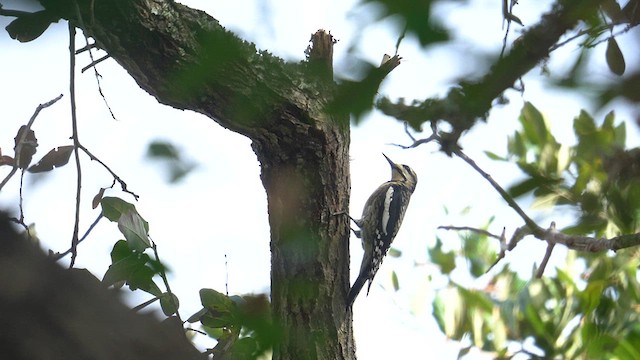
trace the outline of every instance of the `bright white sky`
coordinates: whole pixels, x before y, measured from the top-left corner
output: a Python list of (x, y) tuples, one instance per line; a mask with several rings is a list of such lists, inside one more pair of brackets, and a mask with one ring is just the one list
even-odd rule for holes
[[(204, 116), (164, 106), (138, 88), (134, 81), (112, 59), (99, 64), (103, 91), (118, 120), (112, 120), (98, 93), (92, 71), (78, 76), (77, 83), (80, 141), (128, 183), (130, 189), (142, 197), (135, 206), (150, 224), (151, 237), (158, 245), (162, 260), (172, 268), (171, 285), (181, 300), (181, 315), (186, 318), (200, 308), (198, 290), (205, 287), (224, 292), (227, 276), (230, 295), (269, 291), (269, 233), (266, 210), (266, 196), (259, 178), (260, 168), (248, 140), (222, 128)], [(428, 262), (426, 249), (435, 242), (436, 226), (449, 224), (479, 226), (494, 214), (498, 215), (491, 230), (496, 233), (505, 225), (510, 232), (522, 224), (484, 180), (459, 159), (446, 158), (433, 144), (406, 151), (387, 144), (409, 142), (400, 123), (376, 112), (352, 130), (351, 163), (352, 188), (351, 213), (358, 216), (369, 193), (390, 176), (382, 151), (395, 161), (411, 165), (419, 175), (419, 183), (403, 225), (394, 245), (404, 256), (385, 260), (368, 297), (361, 295), (354, 305), (354, 323), (359, 359), (396, 358), (401, 350), (404, 358), (423, 358), (425, 350), (443, 359), (455, 359), (461, 344), (446, 340), (431, 316), (431, 300), (442, 281)], [(263, 49), (292, 62), (301, 60), (311, 34), (320, 28), (329, 29), (339, 41), (335, 49), (336, 73), (348, 76), (350, 59), (357, 56), (377, 64), (385, 53), (393, 53), (400, 27), (391, 19), (371, 26), (375, 8), (356, 6), (356, 1), (226, 1), (184, 0), (187, 5), (207, 11), (222, 24)], [(67, 32), (65, 23), (59, 23), (34, 42), (22, 44), (10, 39), (6, 33), (0, 34), (4, 86), (0, 87), (0, 147), (4, 154), (12, 154), (13, 140), (19, 126), (26, 123), (37, 105), (64, 93), (64, 99), (41, 113), (33, 127), (40, 144), (34, 162), (54, 146), (70, 144), (71, 127), (69, 118)], [(391, 96), (422, 99), (445, 93), (458, 76), (468, 76), (485, 67), (474, 54), (495, 53), (501, 47), (503, 35), (500, 0), (476, 0), (471, 7), (462, 2), (447, 2), (434, 12), (451, 28), (458, 41), (443, 47), (434, 47), (424, 52), (410, 36), (399, 47), (404, 61), (387, 79), (380, 92)], [(489, 123), (477, 126), (461, 140), (466, 152), (505, 186), (520, 175), (514, 166), (490, 161), (481, 152), (485, 150), (506, 154), (506, 138), (515, 128), (517, 115), (524, 101), (532, 101), (548, 117), (560, 141), (572, 142), (571, 121), (585, 105), (577, 99), (543, 87), (534, 79), (540, 72), (536, 69), (526, 79), (525, 95), (509, 91), (510, 105), (492, 110)], [(24, 210), (27, 223), (34, 222), (45, 248), (63, 252), (69, 247), (73, 226), (75, 166), (67, 166), (42, 177), (27, 175), (24, 188)], [(178, 145), (186, 157), (198, 163), (198, 168), (178, 185), (168, 185), (162, 169), (145, 159), (146, 146), (152, 140), (166, 140)], [(87, 267), (100, 278), (110, 263), (108, 254), (113, 243), (121, 237), (115, 224), (102, 221), (87, 241), (80, 246), (77, 267)], [(100, 187), (110, 186), (111, 176), (96, 163), (83, 156), (83, 201), (80, 227), (83, 233), (99, 213), (89, 205)], [(544, 245), (530, 239), (508, 255), (525, 277), (544, 252)], [(535, 23), (540, 13), (548, 8), (550, 1), (521, 1), (515, 12), (527, 26)], [(15, 176), (0, 195), (0, 206), (17, 212), (19, 178)], [(352, 238), (352, 279), (356, 278), (362, 252), (358, 239)], [(558, 69), (574, 50), (561, 48), (550, 68)], [(458, 245), (456, 234), (437, 232), (451, 248)], [(594, 80), (612, 76), (603, 65), (592, 72)], [(390, 272), (397, 271), (401, 288), (397, 293), (392, 290)], [(131, 197), (114, 189), (106, 193), (133, 202)], [(85, 55), (77, 58), (79, 69), (91, 62)], [(133, 305), (149, 298), (145, 296), (128, 299)], [(457, 275), (470, 286), (482, 286), (482, 281), (474, 283)], [(84, 37), (76, 37), (77, 48), (84, 45)], [(603, 59), (604, 45), (594, 52)], [(550, 220), (536, 213), (545, 226)], [(467, 358), (484, 358), (477, 351)], [(470, 214), (457, 215), (470, 205)], [(628, 127), (635, 139), (635, 126)], [(3, 2), (6, 8), (14, 8), (10, 2)], [(556, 262), (564, 252), (556, 251)], [(9, 21), (1, 18), (3, 28)]]

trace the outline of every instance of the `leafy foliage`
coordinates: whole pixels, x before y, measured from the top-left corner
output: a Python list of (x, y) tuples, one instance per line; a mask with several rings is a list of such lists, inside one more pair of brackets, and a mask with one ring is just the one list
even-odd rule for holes
[[(154, 296), (145, 306), (158, 300), (163, 313), (167, 316), (177, 315), (179, 308), (179, 298), (168, 289), (164, 292), (153, 279), (158, 276), (162, 278), (166, 285), (166, 267), (160, 262), (155, 247), (148, 236), (149, 224), (139, 214), (134, 205), (116, 197), (105, 197), (100, 199), (103, 216), (116, 224), (125, 238), (116, 242), (111, 252), (112, 263), (104, 275), (102, 282), (106, 285), (120, 287), (126, 284), (130, 290), (142, 290)], [(199, 322), (208, 334), (219, 342), (229, 359), (247, 359), (256, 358), (269, 350), (278, 339), (280, 333), (271, 321), (269, 300), (264, 295), (228, 296), (212, 289), (200, 289), (200, 297), (203, 308), (187, 319), (192, 323)], [(154, 257), (144, 252), (153, 247)]]
[(216, 346), (224, 349), (228, 345), (232, 348), (226, 355), (233, 359), (253, 359), (263, 354), (275, 344), (280, 339), (281, 333), (271, 320), (269, 300), (264, 295), (232, 296), (228, 296), (212, 289), (200, 289), (200, 297), (203, 308), (190, 317), (187, 321), (191, 323), (200, 322), (207, 333), (223, 346)]
[(365, 0), (364, 3), (373, 3), (379, 5), (383, 8), (383, 17), (396, 16), (404, 20), (407, 31), (416, 35), (422, 46), (425, 46), (437, 42), (448, 40), (448, 34), (439, 24), (435, 23), (431, 17), (432, 4), (436, 1), (428, 0)]
[[(640, 353), (637, 343), (640, 317), (636, 305), (640, 299), (640, 287), (637, 281), (637, 269), (640, 264), (637, 250), (620, 251), (613, 256), (605, 254), (578, 254), (570, 252), (564, 264), (553, 276), (524, 281), (507, 265), (481, 289), (466, 289), (449, 279), (449, 285), (438, 293), (433, 305), (434, 315), (441, 329), (448, 337), (459, 340), (468, 337), (474, 346), (493, 352), (496, 358), (507, 359), (519, 352), (546, 358), (607, 358), (636, 359)], [(580, 215), (574, 224), (562, 230), (572, 234), (606, 236), (634, 233), (639, 230), (640, 200), (638, 193), (638, 149), (625, 150), (625, 123), (616, 125), (613, 113), (609, 113), (598, 126), (590, 115), (583, 111), (574, 120), (575, 145), (560, 144), (552, 134), (543, 116), (532, 104), (526, 103), (519, 117), (521, 128), (509, 140), (507, 158), (488, 153), (489, 158), (499, 161), (513, 161), (526, 177), (508, 189), (513, 198), (531, 194), (535, 197), (534, 206), (567, 206)], [(477, 240), (467, 242), (469, 235), (465, 233), (462, 252), (470, 262), (469, 272), (474, 277), (482, 276), (486, 269), (481, 262), (476, 265), (472, 261), (492, 245)], [(451, 257), (443, 255), (439, 241), (430, 252), (431, 258), (447, 275), (450, 271)], [(525, 344), (531, 340), (533, 345)]]
[(132, 290), (140, 289), (153, 295), (158, 298), (162, 297), (163, 293), (153, 279), (157, 275), (164, 276), (165, 268), (157, 258), (153, 259), (145, 252), (151, 245), (148, 235), (148, 224), (138, 213), (134, 205), (114, 197), (105, 197), (100, 201), (103, 216), (112, 221), (118, 223), (118, 228), (123, 234), (126, 240), (120, 240), (115, 243), (111, 252), (112, 263), (101, 281), (107, 285), (121, 286), (125, 284)]

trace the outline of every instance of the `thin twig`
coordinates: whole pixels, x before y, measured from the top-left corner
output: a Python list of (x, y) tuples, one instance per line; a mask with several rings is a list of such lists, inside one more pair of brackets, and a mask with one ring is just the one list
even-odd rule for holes
[(544, 256), (539, 268), (538, 269), (536, 273), (536, 278), (540, 279), (543, 275), (553, 250), (555, 246), (555, 243), (549, 242)]
[[(81, 73), (83, 73), (87, 70), (92, 67), (94, 67), (99, 63), (111, 57), (107, 54), (100, 58), (91, 62), (90, 64), (82, 68)], [(91, 52), (90, 53), (91, 55)]]
[(140, 196), (129, 190), (128, 191), (127, 185), (113, 170), (97, 157), (93, 154), (85, 147), (81, 144), (78, 144), (78, 148), (87, 154), (92, 161), (96, 161), (100, 164), (111, 174), (115, 181), (116, 181), (120, 184), (122, 191), (128, 193), (133, 196), (136, 201)]
[(82, 174), (78, 147), (79, 143), (77, 121), (75, 97), (75, 36), (76, 32), (75, 27), (70, 21), (68, 25), (69, 35), (70, 72), (70, 101), (71, 111), (72, 133), (72, 138), (74, 146), (74, 154), (77, 173), (76, 192), (75, 212), (74, 227), (71, 245), (71, 255), (70, 268), (73, 268), (77, 255), (77, 248), (79, 237), (80, 208), (81, 196), (81, 192)]
[(490, 237), (498, 239), (500, 239), (500, 236), (493, 234), (486, 230), (482, 229), (464, 226), (459, 227), (457, 226), (439, 226), (438, 229), (448, 230), (459, 231), (469, 231), (473, 232)]
[(407, 32), (408, 27), (406, 24), (405, 26), (402, 33), (401, 34), (398, 38), (395, 47), (395, 51), (394, 55), (396, 56), (398, 55), (399, 47), (401, 43), (405, 37)]
[(3, 180), (0, 184), (0, 190), (4, 187), (11, 177), (17, 172), (18, 166), (20, 162), (20, 155), (22, 151), (23, 144), (30, 129), (39, 113), (43, 109), (51, 106), (63, 97), (62, 93), (60, 95), (53, 99), (45, 103), (38, 105), (34, 113), (31, 117), (24, 130), (20, 135), (16, 142), (15, 150), (14, 161), (13, 167), (11, 171)]
[[(89, 67), (93, 67), (96, 80), (98, 87), (98, 91), (104, 102), (110, 114), (114, 120), (117, 120), (102, 90), (100, 80), (101, 76), (97, 70), (95, 65), (106, 58), (104, 58), (96, 62), (94, 58), (92, 53), (91, 48), (89, 48), (89, 54), (91, 61)], [(78, 22), (82, 30), (85, 39), (86, 45), (85, 47), (90, 47), (89, 41), (89, 40), (86, 34), (86, 28), (79, 5), (75, 2), (77, 18), (78, 18)], [(84, 72), (85, 68), (81, 71)], [(110, 56), (107, 54), (107, 58)]]
[[(176, 310), (175, 314), (178, 319), (181, 323), (184, 323), (180, 316), (178, 309), (178, 304), (175, 302), (175, 298), (171, 290), (166, 274), (165, 269), (163, 264), (161, 270), (159, 274), (162, 279), (173, 304)], [(151, 246), (154, 253), (155, 259), (158, 263), (162, 264), (157, 249), (155, 242), (151, 239)]]
[(88, 44), (81, 48), (76, 50), (76, 55), (80, 54), (83, 52), (88, 51), (94, 48), (97, 48), (97, 46), (95, 42), (94, 43)]
[(507, 202), (509, 206), (513, 208), (524, 221), (526, 225), (530, 228), (533, 234), (537, 236), (542, 236), (544, 230), (533, 221), (520, 207), (515, 201), (491, 176), (491, 175), (482, 170), (474, 161), (465, 154), (459, 148), (455, 148), (452, 152), (466, 162), (473, 168), (494, 187), (503, 198)]
[(498, 256), (494, 262), (486, 271), (487, 274), (496, 265), (506, 256), (507, 247), (506, 240), (506, 227), (503, 227), (502, 233), (501, 234), (499, 238), (500, 246), (500, 251)]
[[(82, 243), (87, 237), (89, 234), (103, 217), (102, 213), (101, 212), (98, 216), (90, 226), (82, 237), (78, 239), (78, 244)], [(69, 248), (69, 249), (62, 253), (57, 254), (54, 258), (55, 262), (59, 260), (68, 254), (71, 253), (72, 249), (73, 248)]]
[(503, 227), (503, 230), (500, 236), (493, 234), (486, 230), (471, 227), (463, 226), (460, 227), (456, 226), (439, 226), (438, 229), (460, 231), (469, 231), (477, 233), (486, 236), (498, 239), (500, 242), (500, 251), (498, 256), (494, 262), (486, 271), (487, 273), (501, 260), (505, 257), (507, 249), (505, 232), (506, 234), (506, 228)]
[(550, 52), (554, 51), (563, 46), (569, 43), (582, 36), (595, 32), (599, 32), (608, 29), (612, 28), (616, 25), (614, 24), (605, 24), (595, 29), (591, 28), (589, 28), (581, 30), (574, 35), (563, 41), (558, 43), (550, 48), (549, 51)]
[(4, 186), (7, 182), (8, 182), (10, 178), (14, 176), (17, 171), (18, 167), (15, 165), (16, 163), (16, 159), (14, 158), (14, 165), (12, 169), (3, 180), (0, 184), (0, 191)]
[(574, 40), (582, 36), (587, 35), (591, 33), (599, 33), (609, 29), (612, 33), (611, 36), (594, 43), (584, 46), (588, 48), (592, 48), (603, 42), (608, 40), (609, 38), (617, 36), (625, 33), (632, 29), (635, 25), (628, 24), (621, 30), (613, 34), (613, 30), (616, 26), (626, 24), (623, 20), (613, 21), (614, 22), (607, 23), (595, 28), (590, 28), (584, 29), (580, 31), (574, 35), (563, 41), (549, 48), (549, 52), (552, 52)]
[(412, 141), (412, 145), (389, 144), (395, 146), (405, 149), (414, 148), (419, 146), (430, 142), (436, 140), (440, 140), (439, 136), (437, 133), (437, 125), (433, 122), (431, 123), (432, 135), (426, 138), (420, 139), (416, 139), (410, 131), (408, 122), (404, 122), (404, 128), (405, 132), (409, 137)]
[(154, 297), (132, 308), (132, 311), (137, 312), (141, 310), (147, 306), (150, 305), (156, 301), (160, 300), (159, 299), (159, 297), (155, 296)]
[(630, 25), (625, 26), (625, 28), (616, 32), (617, 33), (613, 33), (613, 28), (610, 29), (611, 35), (598, 41), (592, 43), (588, 45), (585, 46), (588, 48), (592, 48), (597, 46), (602, 43), (607, 42), (609, 39), (614, 38), (627, 32), (636, 26)]
[(227, 254), (224, 255), (225, 259), (225, 286), (226, 296), (229, 296), (228, 281), (229, 275)]
[[(542, 276), (550, 258), (553, 250), (555, 246), (555, 242), (549, 241), (547, 241), (548, 243), (546, 251), (542, 261), (536, 273), (536, 278), (540, 279)], [(556, 226), (555, 222), (551, 222), (549, 229), (547, 229), (547, 232), (556, 232)]]
[(207, 336), (209, 335), (205, 332), (194, 328), (188, 327), (183, 330), (188, 331), (192, 331), (205, 336)]
[(19, 202), (20, 222), (24, 228), (28, 238), (29, 239), (31, 240), (31, 234), (29, 228), (24, 221), (24, 210), (23, 205), (24, 199), (23, 194), (23, 190), (24, 182), (23, 184), (25, 170), (24, 172), (24, 168), (21, 172), (20, 178), (19, 197)]
[(503, 45), (500, 54), (499, 58), (502, 59), (506, 49), (508, 36), (510, 29), (511, 21), (514, 20), (521, 25), (523, 25), (519, 18), (515, 17), (512, 13), (514, 2), (512, 1), (508, 7), (507, 4), (507, 0), (502, 0), (503, 29), (504, 27), (504, 21), (507, 21), (507, 26), (503, 40)]

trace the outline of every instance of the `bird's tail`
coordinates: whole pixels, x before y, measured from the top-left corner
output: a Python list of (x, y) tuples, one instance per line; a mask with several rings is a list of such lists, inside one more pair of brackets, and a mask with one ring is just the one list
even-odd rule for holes
[(362, 289), (365, 283), (368, 279), (367, 275), (369, 275), (365, 272), (361, 272), (353, 285), (350, 290), (348, 295), (347, 302), (347, 307), (346, 305), (347, 310), (352, 306), (356, 298)]

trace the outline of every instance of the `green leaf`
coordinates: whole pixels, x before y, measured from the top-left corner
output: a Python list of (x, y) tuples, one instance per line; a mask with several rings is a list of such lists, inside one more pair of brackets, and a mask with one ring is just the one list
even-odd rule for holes
[(609, 68), (613, 73), (619, 76), (623, 76), (626, 66), (623, 54), (620, 49), (615, 38), (611, 37), (607, 40), (606, 57), (606, 61)]
[(113, 263), (115, 263), (123, 259), (133, 255), (133, 253), (125, 240), (120, 240), (115, 243), (110, 255), (111, 255), (112, 264)]
[(175, 294), (166, 292), (160, 296), (160, 302), (161, 308), (163, 312), (166, 316), (170, 316), (174, 314), (178, 311), (179, 305), (179, 300)]
[(500, 161), (506, 161), (507, 159), (496, 154), (490, 151), (486, 151), (484, 152), (486, 156), (493, 160)]
[(440, 291), (436, 296), (433, 302), (433, 315), (441, 330), (447, 337), (459, 340), (464, 335), (465, 329), (462, 328), (463, 324), (463, 304), (460, 295), (456, 288), (450, 287)]
[[(227, 355), (230, 360), (251, 359), (255, 358), (255, 354), (258, 348), (258, 345), (255, 339), (251, 337), (243, 337), (234, 342), (229, 353)], [(227, 358), (227, 356), (224, 357)]]
[(461, 286), (457, 286), (458, 291), (462, 299), (466, 309), (475, 309), (475, 311), (479, 311), (483, 312), (488, 313), (492, 312), (494, 304), (483, 292), (476, 290), (470, 290), (465, 288)]
[(225, 334), (228, 334), (228, 331), (220, 327), (213, 328), (208, 326), (202, 325), (202, 330), (205, 331), (208, 336), (216, 340), (218, 340), (222, 338)]
[(133, 272), (140, 268), (145, 267), (145, 260), (137, 256), (137, 254), (132, 254), (132, 255), (119, 260), (111, 264), (105, 273), (102, 281), (105, 285), (109, 286), (119, 281), (127, 281), (130, 277)]
[(395, 258), (399, 258), (402, 254), (403, 253), (399, 250), (395, 248), (390, 248), (388, 254), (390, 256)]
[(469, 354), (470, 350), (474, 347), (472, 346), (468, 346), (466, 347), (460, 348), (459, 353), (458, 351), (457, 359), (462, 360), (460, 359), (464, 359), (467, 354)]
[(187, 320), (187, 322), (192, 323), (199, 322), (203, 315), (207, 314), (208, 310), (206, 308), (202, 308), (197, 312), (190, 316)]
[(125, 237), (130, 248), (135, 251), (142, 252), (151, 246), (145, 226), (145, 222), (137, 212), (131, 210), (121, 215), (118, 221), (118, 227), (119, 229)]
[(521, 133), (516, 131), (513, 136), (509, 138), (508, 142), (507, 151), (510, 156), (515, 156), (517, 160), (525, 160), (526, 155), (527, 151), (523, 137)]
[(211, 315), (211, 311), (208, 311), (205, 315), (201, 317), (200, 321), (202, 325), (212, 328), (218, 328), (231, 327), (233, 323), (228, 313), (224, 313), (216, 312), (215, 315)]
[(486, 235), (480, 234), (473, 232), (469, 232), (462, 237), (463, 241), (463, 255), (467, 258), (467, 262), (469, 266), (470, 273), (475, 277), (479, 277), (483, 275), (496, 258), (495, 250), (493, 250), (492, 243)]
[(147, 262), (147, 266), (151, 268), (156, 274), (166, 273), (170, 273), (170, 269), (161, 262), (157, 260), (149, 258)]
[(562, 174), (566, 170), (567, 170), (573, 161), (573, 154), (572, 147), (563, 144), (558, 147), (557, 153), (557, 169), (555, 170), (557, 174)]
[(176, 147), (172, 144), (164, 141), (158, 141), (156, 140), (149, 144), (147, 151), (147, 156), (153, 158), (163, 158), (167, 159), (176, 160), (180, 159), (180, 153)]
[(420, 42), (421, 46), (426, 46), (438, 42), (446, 41), (449, 37), (447, 31), (440, 25), (433, 20), (432, 11), (432, 0), (410, 1), (386, 0), (365, 0), (366, 3), (373, 3), (380, 6), (382, 13), (382, 17), (398, 17), (404, 21), (407, 31), (414, 34)]
[(580, 143), (582, 138), (584, 138), (593, 134), (598, 130), (595, 124), (594, 120), (586, 111), (582, 110), (579, 116), (575, 118), (574, 123), (574, 132), (578, 138)]
[(153, 160), (159, 160), (167, 173), (168, 174), (170, 183), (175, 183), (179, 181), (189, 174), (198, 165), (193, 162), (184, 159), (177, 147), (170, 143), (163, 141), (154, 141), (149, 145), (146, 156)]
[(508, 188), (508, 193), (514, 198), (522, 196), (538, 188), (544, 184), (544, 181), (539, 177), (535, 178), (528, 178), (520, 182), (515, 184)]
[(591, 359), (599, 359), (608, 358), (605, 355), (609, 354), (609, 349), (610, 349), (617, 345), (619, 340), (614, 338), (610, 335), (605, 333), (604, 334), (600, 331), (596, 330), (589, 334), (590, 338), (585, 342), (586, 346), (586, 352)]
[(392, 273), (391, 277), (392, 283), (394, 290), (394, 291), (398, 291), (399, 289), (399, 282), (397, 274), (395, 271), (392, 271)]
[[(626, 127), (625, 122), (621, 122), (619, 125), (614, 128), (614, 145), (615, 145), (620, 148), (624, 148), (625, 147), (626, 139)], [(613, 112), (609, 113), (613, 116)]]
[(546, 334), (545, 326), (543, 320), (541, 319), (537, 309), (533, 306), (534, 305), (530, 303), (525, 305), (525, 312), (524, 314), (527, 321), (528, 325), (532, 326), (535, 334), (542, 335)]
[(520, 121), (523, 127), (525, 138), (534, 145), (542, 146), (546, 143), (550, 136), (548, 129), (543, 116), (530, 102), (526, 102), (523, 107), (520, 117)]
[(584, 291), (582, 291), (580, 295), (582, 299), (585, 313), (589, 313), (593, 311), (600, 303), (602, 293), (605, 287), (605, 282), (601, 280), (597, 280), (588, 283)]
[(145, 261), (145, 266), (139, 267), (134, 269), (127, 280), (127, 284), (132, 291), (138, 289), (140, 289), (153, 295), (157, 297), (162, 297), (162, 291), (153, 280), (153, 278), (156, 274), (152, 269), (147, 266)]
[(554, 193), (549, 194), (537, 197), (531, 205), (531, 208), (536, 210), (541, 209), (552, 209), (558, 202), (563, 196), (562, 194)]
[(213, 328), (218, 328), (225, 327), (229, 328), (239, 326), (239, 320), (233, 315), (237, 314), (235, 303), (225, 295), (212, 289), (200, 289), (200, 295), (201, 303), (208, 312), (200, 318), (201, 324)]
[(224, 294), (212, 289), (203, 288), (199, 291), (201, 302), (204, 308), (210, 309), (214, 309), (218, 311), (231, 311), (233, 308), (233, 302)]
[(616, 358), (622, 360), (635, 360), (640, 359), (640, 348), (637, 346), (640, 341), (640, 334), (638, 333), (637, 324), (633, 330), (628, 336), (618, 343), (614, 351)]
[(388, 74), (383, 69), (372, 64), (363, 62), (361, 66), (365, 76), (359, 81), (344, 80), (338, 86), (336, 90), (336, 95), (333, 99), (327, 106), (327, 113), (335, 114), (353, 113), (357, 122), (361, 119), (362, 115), (368, 113), (374, 107), (374, 100), (378, 92), (380, 85)]
[(108, 219), (113, 222), (118, 222), (122, 214), (131, 211), (136, 211), (135, 206), (119, 198), (115, 197), (105, 197), (101, 199), (100, 203), (102, 207), (102, 214)]
[(443, 243), (439, 237), (436, 237), (436, 243), (434, 247), (428, 250), (429, 256), (432, 262), (438, 266), (443, 274), (448, 274), (455, 269), (455, 254), (453, 251), (443, 252), (442, 247)]

